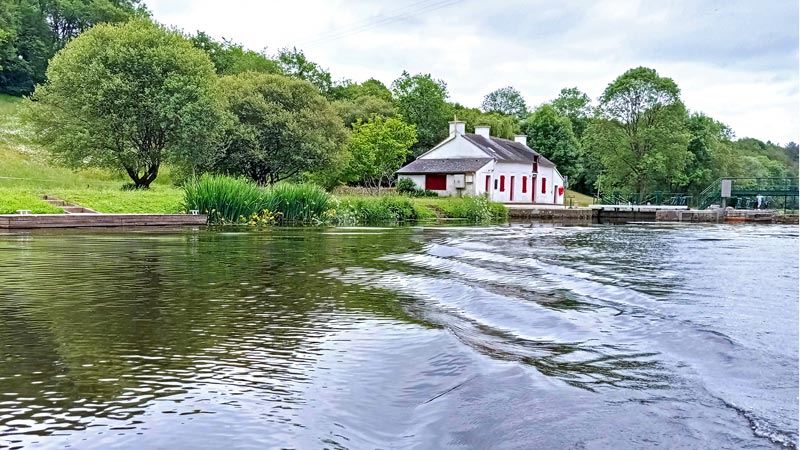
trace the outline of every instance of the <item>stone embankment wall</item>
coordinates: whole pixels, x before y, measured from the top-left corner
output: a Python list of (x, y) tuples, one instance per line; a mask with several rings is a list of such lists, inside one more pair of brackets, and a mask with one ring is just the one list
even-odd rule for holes
[(583, 223), (590, 224), (592, 221), (592, 211), (585, 208), (575, 208), (573, 209), (560, 207), (562, 208), (533, 208), (529, 209), (517, 208), (509, 208), (509, 218), (513, 220), (524, 220), (537, 221), (567, 223)]

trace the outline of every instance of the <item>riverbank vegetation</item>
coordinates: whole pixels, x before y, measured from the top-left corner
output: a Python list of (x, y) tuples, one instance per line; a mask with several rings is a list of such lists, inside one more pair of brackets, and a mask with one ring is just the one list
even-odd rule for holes
[(485, 197), (425, 199), (393, 194), (388, 195), (360, 196), (349, 195), (335, 196), (316, 185), (283, 183), (267, 186), (261, 186), (247, 179), (215, 175), (203, 175), (184, 184), (183, 211), (196, 210), (209, 216), (209, 223), (223, 224), (272, 225), (276, 224), (305, 225), (333, 224), (342, 225), (393, 223), (434, 220), (438, 218), (460, 219), (471, 222), (484, 222), (502, 220), (508, 217), (506, 208), (501, 204), (489, 202)]
[[(217, 41), (201, 31), (191, 36), (152, 22), (143, 4), (136, 0), (96, 0), (79, 8), (73, 2), (21, 0), (0, 5), (0, 92), (18, 97), (0, 97), (0, 152), (4, 152), (0, 188), (21, 190), (14, 203), (37, 202), (36, 195), (49, 192), (103, 211), (154, 209), (163, 212), (179, 207), (182, 190), (176, 187), (205, 173), (245, 177), (266, 187), (283, 182), (318, 185), (328, 191), (342, 185), (371, 187), (376, 193), (391, 184), (394, 171), (447, 137), (447, 122), (457, 115), (471, 133), (476, 125), (490, 125), (492, 135), (505, 138), (524, 133), (530, 146), (558, 164), (559, 170), (569, 177), (571, 190), (585, 194), (661, 191), (696, 194), (720, 176), (776, 177), (798, 176), (798, 145), (792, 142), (780, 145), (751, 138), (737, 138), (728, 126), (683, 104), (676, 80), (645, 67), (632, 68), (612, 81), (596, 102), (576, 87), (565, 88), (551, 100), (535, 107), (526, 103), (522, 92), (510, 86), (487, 93), (479, 109), (451, 102), (446, 82), (429, 74), (403, 72), (387, 85), (374, 78), (361, 82), (335, 79), (329, 71), (307, 58), (302, 49), (285, 48), (271, 54), (249, 50), (231, 40)], [(390, 216), (398, 220), (429, 215), (487, 217), (481, 200), (413, 200), (380, 200), (342, 197), (340, 203), (358, 205), (362, 222)], [(142, 190), (149, 188), (156, 194), (116, 191), (123, 183)], [(499, 208), (488, 205), (492, 218), (501, 214)], [(32, 101), (15, 100), (28, 94)]]

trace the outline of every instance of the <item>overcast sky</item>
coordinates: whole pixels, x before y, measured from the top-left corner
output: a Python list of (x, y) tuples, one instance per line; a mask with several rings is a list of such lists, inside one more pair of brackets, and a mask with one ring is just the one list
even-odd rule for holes
[(798, 0), (678, 0), (548, 1), (519, 0), (489, 1), (477, 0), (297, 0), (289, 1), (229, 0), (144, 0), (157, 21), (194, 33), (199, 29), (217, 38), (226, 37), (251, 49), (274, 53), (278, 48), (295, 46), (330, 72), (335, 80), (347, 78), (358, 82), (374, 77), (389, 85), (403, 71), (429, 73), (447, 83), (451, 100), (477, 108), (485, 94), (510, 84), (522, 92), (530, 108), (557, 96), (562, 87), (577, 86), (595, 100), (607, 85), (626, 70), (641, 65), (656, 69), (660, 75), (673, 78), (682, 90), (682, 97), (689, 110), (701, 111), (731, 126), (738, 137), (752, 137), (784, 144), (791, 140), (800, 141), (800, 95), (798, 91)]

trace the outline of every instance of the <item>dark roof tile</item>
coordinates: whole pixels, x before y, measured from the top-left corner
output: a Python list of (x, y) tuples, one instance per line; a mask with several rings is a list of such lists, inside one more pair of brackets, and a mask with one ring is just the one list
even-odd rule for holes
[(493, 160), (490, 158), (462, 158), (460, 159), (418, 159), (401, 168), (397, 173), (402, 174), (435, 173), (458, 173), (475, 172)]

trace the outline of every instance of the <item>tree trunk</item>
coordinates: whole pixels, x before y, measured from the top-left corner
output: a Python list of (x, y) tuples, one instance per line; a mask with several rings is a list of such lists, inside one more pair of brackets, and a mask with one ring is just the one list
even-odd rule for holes
[(159, 166), (158, 162), (148, 165), (144, 173), (140, 175), (137, 169), (125, 166), (126, 171), (133, 182), (136, 189), (149, 189), (150, 184), (155, 180), (158, 174)]

